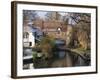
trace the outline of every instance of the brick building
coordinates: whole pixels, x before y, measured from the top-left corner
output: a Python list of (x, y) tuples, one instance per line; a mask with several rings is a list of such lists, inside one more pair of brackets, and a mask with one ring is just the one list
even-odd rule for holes
[(37, 21), (33, 21), (34, 25), (39, 29), (43, 31), (43, 32), (56, 38), (61, 38), (65, 40), (66, 38), (67, 25), (63, 22), (58, 20), (50, 21), (36, 20)]

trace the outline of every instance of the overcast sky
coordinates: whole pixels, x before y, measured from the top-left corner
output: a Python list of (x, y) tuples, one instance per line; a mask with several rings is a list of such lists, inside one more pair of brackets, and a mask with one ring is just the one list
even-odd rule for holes
[[(46, 15), (48, 11), (37, 11), (37, 13), (41, 18), (45, 18), (45, 14)], [(69, 14), (66, 12), (67, 13), (61, 12), (58, 13), (61, 14), (63, 16)]]

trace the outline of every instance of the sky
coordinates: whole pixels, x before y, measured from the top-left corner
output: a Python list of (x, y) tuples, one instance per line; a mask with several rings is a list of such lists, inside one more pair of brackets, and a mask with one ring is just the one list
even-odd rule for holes
[[(45, 18), (45, 14), (46, 15), (48, 11), (37, 11), (37, 13), (41, 18)], [(65, 12), (67, 13), (61, 12), (58, 13), (61, 14), (63, 17), (66, 13), (66, 15), (69, 13)]]

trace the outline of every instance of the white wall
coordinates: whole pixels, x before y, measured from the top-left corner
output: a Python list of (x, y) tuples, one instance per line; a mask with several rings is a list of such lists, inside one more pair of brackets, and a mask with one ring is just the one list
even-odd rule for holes
[[(11, 66), (11, 47), (10, 49), (11, 45), (11, 38), (10, 40), (11, 36), (11, 10), (10, 12), (11, 8), (10, 9), (11, 5), (11, 0), (0, 0), (0, 80), (14, 80), (10, 78), (11, 68), (10, 70)], [(34, 79), (35, 80), (56, 80), (54, 79), (59, 80), (100, 80), (100, 70), (99, 68), (99, 73), (97, 74), (80, 75), (67, 76), (53, 77), (37, 78)], [(73, 4), (88, 5), (98, 5), (99, 7), (99, 13), (97, 14), (100, 14), (100, 0), (29, 0), (32, 1), (44, 2), (59, 3)], [(100, 68), (100, 58), (98, 61), (99, 64), (98, 65)], [(25, 80), (34, 80), (32, 79), (34, 78), (29, 78), (27, 79)], [(99, 21), (97, 22), (100, 22), (100, 19), (98, 15)], [(100, 48), (100, 42), (98, 43), (98, 44)], [(98, 57), (100, 57), (100, 54), (98, 54)], [(98, 30), (100, 30), (100, 28), (99, 26)], [(98, 42), (99, 41), (100, 41), (100, 37), (99, 38)], [(100, 23), (99, 25), (100, 27)], [(22, 80), (24, 80), (23, 78)], [(100, 32), (99, 33), (100, 35)], [(100, 50), (99, 51), (100, 53)]]

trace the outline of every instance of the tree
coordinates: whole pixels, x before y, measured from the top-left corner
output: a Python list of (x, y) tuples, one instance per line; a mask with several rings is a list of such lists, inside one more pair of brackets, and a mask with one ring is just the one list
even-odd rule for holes
[[(90, 49), (90, 44), (91, 40), (90, 42), (91, 38), (90, 35), (91, 37), (91, 14), (87, 13), (68, 13), (68, 16), (70, 17), (68, 17), (70, 21), (70, 24), (73, 25), (72, 29), (73, 31), (69, 34), (73, 33), (70, 37), (70, 41), (71, 45), (72, 43), (77, 41), (82, 48), (86, 50), (89, 49)], [(67, 32), (69, 32), (68, 30)]]
[(23, 20), (31, 20), (31, 21), (35, 20), (38, 16), (36, 12), (37, 11), (29, 10), (23, 10)]
[(90, 23), (91, 21), (91, 14), (87, 13), (69, 13), (69, 17), (76, 23), (78, 24), (78, 23), (82, 21), (82, 22), (86, 23)]

